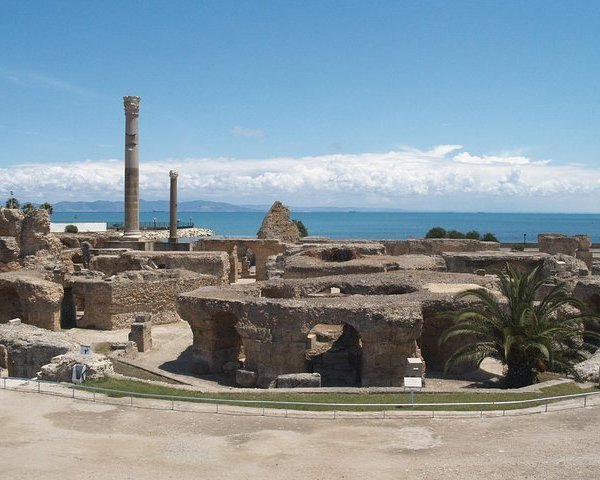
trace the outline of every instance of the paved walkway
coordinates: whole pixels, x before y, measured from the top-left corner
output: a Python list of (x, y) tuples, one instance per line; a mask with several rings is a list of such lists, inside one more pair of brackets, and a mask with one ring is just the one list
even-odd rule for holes
[(502, 479), (596, 479), (600, 470), (600, 434), (600, 407), (514, 417), (433, 419), (429, 418), (409, 418), (389, 420), (356, 418), (313, 419), (229, 415), (134, 408), (124, 405), (111, 405), (0, 389), (0, 478), (14, 480), (40, 478), (48, 480), (91, 479), (135, 479), (139, 478), (244, 480), (249, 479), (323, 480), (338, 479), (465, 479), (469, 478)]

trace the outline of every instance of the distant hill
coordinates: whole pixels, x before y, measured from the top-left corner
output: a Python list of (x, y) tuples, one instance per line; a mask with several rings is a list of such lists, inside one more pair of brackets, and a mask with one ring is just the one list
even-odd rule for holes
[[(54, 212), (124, 212), (124, 201), (108, 201), (76, 202), (64, 201), (53, 204)], [(243, 212), (258, 211), (254, 208), (230, 204), (222, 202), (215, 202), (199, 200), (178, 203), (178, 211), (183, 212)], [(140, 199), (140, 212), (169, 212), (169, 201), (163, 200), (148, 201)]]

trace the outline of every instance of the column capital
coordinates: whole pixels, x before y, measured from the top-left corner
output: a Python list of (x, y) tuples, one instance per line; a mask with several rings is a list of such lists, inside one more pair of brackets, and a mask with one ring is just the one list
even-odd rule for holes
[(125, 115), (139, 115), (140, 101), (140, 96), (124, 96), (123, 99), (125, 111)]
[(178, 171), (176, 170), (170, 170), (169, 173), (170, 178), (177, 178), (178, 176)]

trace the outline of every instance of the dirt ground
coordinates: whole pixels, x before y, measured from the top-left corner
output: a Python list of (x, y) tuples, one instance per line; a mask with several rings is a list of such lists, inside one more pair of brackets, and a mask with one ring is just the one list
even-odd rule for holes
[(0, 390), (0, 479), (137, 479), (141, 478), (180, 479), (364, 479), (410, 478), (415, 479), (517, 478), (522, 479), (591, 479), (600, 476), (600, 407), (518, 417), (372, 420), (364, 419), (303, 419), (243, 416), (149, 410), (95, 403), (37, 394)]

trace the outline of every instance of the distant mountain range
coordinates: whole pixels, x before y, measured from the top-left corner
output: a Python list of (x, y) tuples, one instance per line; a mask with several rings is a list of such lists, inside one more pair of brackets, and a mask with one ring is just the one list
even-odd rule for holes
[[(236, 205), (223, 202), (216, 202), (201, 200), (196, 200), (192, 201), (178, 202), (178, 211), (185, 212), (266, 212), (270, 209), (271, 205)], [(63, 213), (78, 212), (124, 212), (124, 201), (95, 201), (91, 202), (71, 201), (62, 201), (53, 205), (54, 211)], [(291, 212), (367, 212), (402, 211), (401, 209), (346, 207), (314, 207), (290, 206)], [(149, 201), (140, 199), (140, 212), (169, 212), (169, 200), (157, 200)]]
[[(53, 206), (55, 212), (124, 212), (124, 201), (103, 201), (83, 202), (63, 201), (55, 204)], [(239, 206), (222, 202), (215, 202), (199, 200), (178, 203), (178, 210), (181, 212), (241, 212), (262, 211), (259, 209)], [(140, 212), (169, 212), (169, 201), (163, 200), (148, 201), (141, 199), (139, 204)]]

